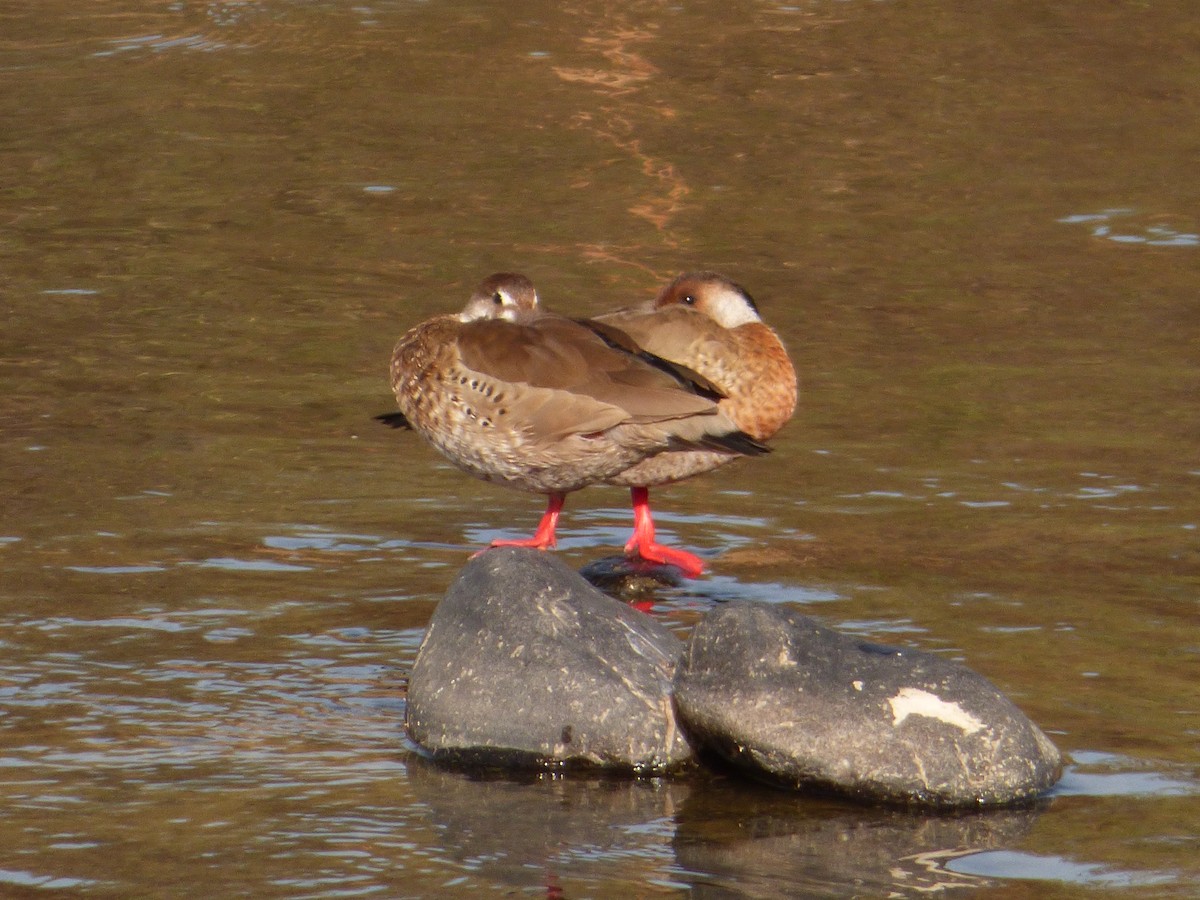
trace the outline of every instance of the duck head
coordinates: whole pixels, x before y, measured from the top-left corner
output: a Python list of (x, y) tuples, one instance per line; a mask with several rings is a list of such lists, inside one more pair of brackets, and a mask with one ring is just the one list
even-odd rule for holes
[(523, 275), (512, 273), (496, 273), (485, 279), (475, 290), (459, 317), (464, 322), (486, 319), (501, 319), (514, 322), (521, 317), (538, 310), (539, 302), (533, 283)]
[(661, 290), (654, 302), (654, 309), (662, 309), (674, 306), (692, 308), (707, 316), (723, 328), (731, 329), (750, 323), (761, 323), (756, 303), (744, 288), (721, 275), (713, 272), (687, 272), (678, 276)]

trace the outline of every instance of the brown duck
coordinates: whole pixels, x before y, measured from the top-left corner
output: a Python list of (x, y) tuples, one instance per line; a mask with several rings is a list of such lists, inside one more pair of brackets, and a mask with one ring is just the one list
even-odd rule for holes
[[(663, 288), (652, 302), (603, 315), (596, 320), (624, 331), (644, 350), (695, 371), (720, 392), (719, 408), (735, 425), (758, 443), (769, 439), (791, 418), (797, 402), (798, 388), (796, 372), (777, 334), (763, 322), (753, 299), (741, 286), (714, 272), (690, 272), (681, 274)], [(672, 483), (716, 468), (736, 459), (738, 454), (719, 448), (665, 452), (641, 461), (604, 481), (630, 487), (636, 528), (625, 552), (656, 562), (674, 564), (692, 576), (701, 573), (704, 561), (694, 555), (657, 544), (649, 502), (649, 487)]]
[(461, 313), (437, 316), (409, 330), (397, 343), (391, 361), (391, 383), (400, 412), (378, 417), (393, 426), (410, 426), (458, 467), (483, 480), (549, 496), (547, 508), (533, 538), (492, 544), (553, 548), (556, 525), (567, 493), (613, 477), (664, 451), (712, 450), (733, 456), (762, 454), (769, 449), (737, 428), (717, 404), (718, 396), (704, 379), (641, 350), (621, 332), (603, 324), (591, 326), (541, 309), (533, 283), (519, 274), (497, 273), (482, 281)]

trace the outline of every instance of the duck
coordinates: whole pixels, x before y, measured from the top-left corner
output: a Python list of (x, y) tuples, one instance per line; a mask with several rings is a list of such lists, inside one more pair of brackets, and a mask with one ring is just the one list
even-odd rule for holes
[(408, 330), (396, 343), (390, 363), (390, 382), (400, 411), (377, 417), (387, 425), (413, 429), (458, 468), (481, 480), (548, 497), (545, 511), (532, 538), (492, 541), (490, 546), (522, 546), (546, 550), (556, 546), (556, 528), (567, 494), (614, 477), (661, 452), (711, 451), (736, 455), (761, 455), (770, 449), (738, 428), (719, 405), (719, 395), (704, 378), (645, 350), (612, 325), (584, 322), (545, 310), (531, 281), (522, 274), (501, 271), (481, 281), (460, 313), (437, 315)]
[[(793, 417), (800, 391), (795, 368), (778, 334), (762, 320), (757, 304), (745, 288), (718, 272), (692, 271), (679, 274), (661, 289), (653, 300), (595, 317), (595, 321), (619, 329), (646, 351), (680, 365), (706, 379), (719, 393), (718, 407), (738, 428), (756, 442), (766, 442)], [(649, 488), (670, 484), (724, 466), (740, 456), (721, 448), (671, 450), (640, 461), (604, 482), (630, 488), (635, 530), (624, 550), (628, 556), (678, 567), (691, 578), (704, 572), (704, 561), (694, 554), (657, 543), (649, 498)]]

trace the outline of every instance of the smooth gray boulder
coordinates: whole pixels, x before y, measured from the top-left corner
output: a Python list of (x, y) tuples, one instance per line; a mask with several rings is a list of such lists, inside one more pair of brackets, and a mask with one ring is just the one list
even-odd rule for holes
[(435, 611), (409, 677), (406, 718), (409, 737), (438, 760), (476, 766), (533, 767), (576, 764), (654, 774), (676, 771), (692, 761), (692, 751), (677, 725), (671, 697), (672, 676), (683, 645), (675, 636), (652, 619), (599, 592), (551, 554), (522, 548), (497, 548), (481, 554), (466, 565)]
[(831, 630), (792, 610), (760, 602), (732, 602), (709, 613), (695, 628), (675, 675), (675, 696), (679, 716), (692, 741), (750, 773), (778, 785), (819, 790), (866, 801), (944, 807), (999, 805), (1030, 799), (1050, 788), (1061, 775), (1061, 755), (1039, 728), (985, 678), (954, 662), (917, 650), (878, 645)]

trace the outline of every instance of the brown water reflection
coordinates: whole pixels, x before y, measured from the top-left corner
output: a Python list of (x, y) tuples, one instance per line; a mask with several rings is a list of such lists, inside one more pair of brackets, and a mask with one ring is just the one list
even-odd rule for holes
[[(1100, 888), (1180, 897), (1196, 891), (1200, 510), (1197, 266), (1200, 27), (1183, 4), (845, 2), (631, 3), (203, 2), (66, 4), (0, 4), (0, 303), (0, 647), (0, 886), (111, 895), (328, 896), (336, 893), (429, 896), (563, 888), (566, 896), (917, 891), (916, 863), (947, 883), (1006, 896), (1080, 895)], [(369, 422), (391, 406), (383, 370), (395, 335), (418, 318), (452, 307), (490, 270), (523, 269), (558, 309), (586, 314), (648, 294), (665, 277), (693, 265), (721, 269), (748, 286), (793, 350), (802, 379), (801, 409), (770, 457), (660, 492), (663, 530), (712, 561), (713, 577), (662, 595), (654, 611), (683, 635), (710, 603), (747, 595), (794, 603), (842, 628), (959, 657), (1006, 689), (1076, 761), (1058, 795), (1036, 814), (963, 828), (706, 785), (483, 785), (415, 768), (400, 732), (404, 674), (433, 606), (473, 546), (533, 526), (539, 502), (466, 480), (423, 448)], [(620, 547), (630, 526), (623, 492), (595, 488), (575, 496), (563, 519), (561, 555), (578, 566)], [(512, 833), (490, 819), (483, 849), (444, 808), (463, 795), (478, 813), (512, 804)], [(862, 851), (861, 885), (813, 843), (821, 833)], [(557, 836), (552, 873), (535, 846), (540, 809)]]

